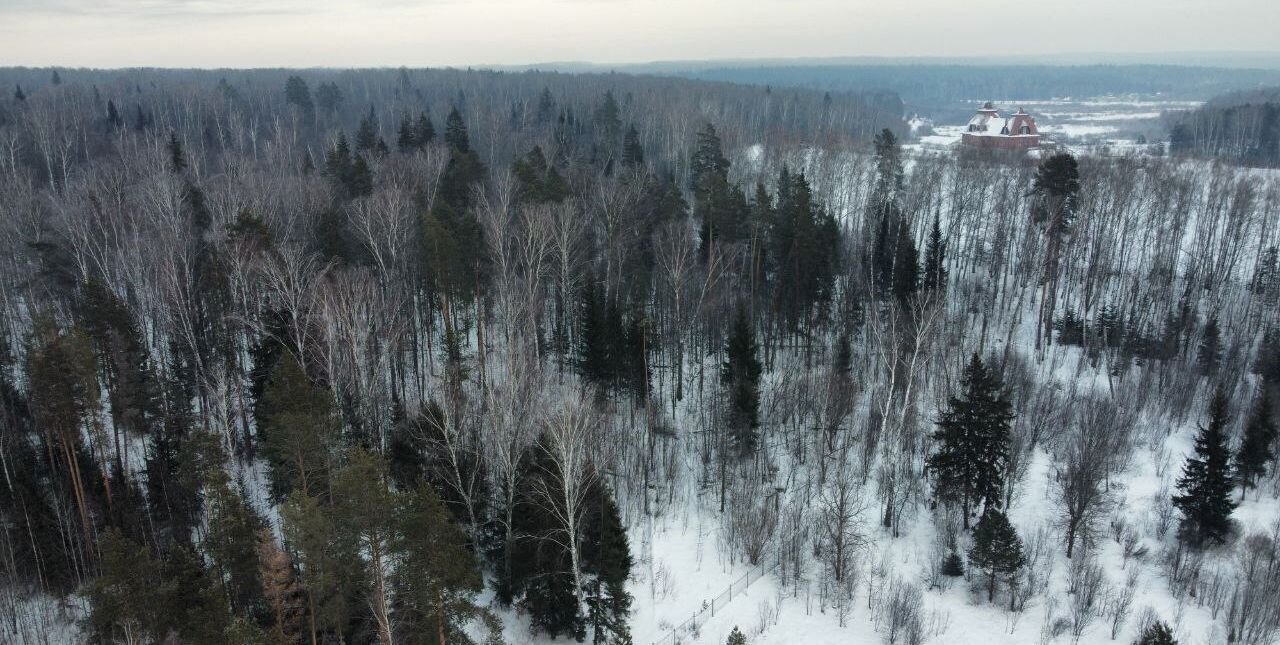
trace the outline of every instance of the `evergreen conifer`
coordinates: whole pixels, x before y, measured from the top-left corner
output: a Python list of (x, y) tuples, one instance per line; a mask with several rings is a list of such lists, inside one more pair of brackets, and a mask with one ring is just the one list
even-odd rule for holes
[(727, 422), (733, 447), (739, 456), (745, 456), (755, 451), (758, 440), (757, 431), (759, 424), (759, 386), (763, 368), (758, 357), (758, 348), (753, 327), (744, 306), (739, 306), (736, 311), (726, 346), (726, 358), (721, 369), (721, 381), (729, 391), (729, 409)]
[(1201, 545), (1208, 541), (1222, 544), (1230, 530), (1230, 516), (1236, 505), (1231, 496), (1233, 485), (1227, 432), (1228, 414), (1226, 394), (1220, 388), (1210, 401), (1208, 425), (1202, 426), (1195, 440), (1194, 454), (1187, 459), (1177, 485), (1179, 493), (1173, 497), (1173, 503), (1183, 514), (1183, 534), (1195, 545)]
[(993, 602), (998, 580), (1002, 577), (1010, 578), (1025, 565), (1025, 556), (1021, 540), (1003, 512), (990, 507), (980, 519), (974, 530), (973, 543), (969, 551), (969, 560), (972, 567), (986, 575), (988, 580), (988, 600)]
[(970, 511), (979, 504), (992, 508), (999, 508), (1008, 456), (1010, 427), (1014, 418), (1011, 404), (1003, 391), (1003, 385), (998, 375), (975, 353), (963, 372), (961, 386), (963, 390), (960, 396), (949, 397), (947, 408), (937, 423), (939, 429), (933, 435), (939, 446), (927, 460), (927, 466), (934, 476), (937, 495), (947, 501), (961, 503), (966, 528)]

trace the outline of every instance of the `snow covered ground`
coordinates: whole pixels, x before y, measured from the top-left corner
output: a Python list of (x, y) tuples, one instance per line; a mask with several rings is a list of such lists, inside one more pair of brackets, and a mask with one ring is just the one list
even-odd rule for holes
[[(1072, 635), (1071, 561), (1066, 558), (1060, 527), (1060, 506), (1055, 499), (1056, 461), (1043, 445), (1035, 449), (1027, 473), (1008, 511), (1012, 522), (1034, 556), (1033, 567), (1045, 584), (1018, 613), (1007, 610), (1007, 597), (992, 604), (965, 579), (944, 579), (941, 586), (930, 586), (937, 554), (934, 511), (923, 504), (909, 517), (896, 537), (878, 524), (874, 503), (860, 520), (866, 537), (851, 610), (844, 618), (822, 595), (819, 563), (800, 573), (778, 569), (767, 556), (763, 568), (746, 564), (727, 542), (715, 492), (697, 489), (698, 465), (686, 449), (681, 495), (655, 519), (633, 512), (627, 518), (635, 564), (630, 589), (634, 599), (631, 627), (636, 645), (721, 644), (736, 625), (754, 645), (835, 645), (889, 642), (882, 600), (896, 580), (922, 588), (923, 643), (1002, 645), (1131, 643), (1146, 620), (1156, 617), (1170, 624), (1182, 645), (1218, 645), (1229, 642), (1221, 607), (1208, 597), (1173, 593), (1167, 563), (1177, 547), (1167, 500), (1203, 417), (1204, 389), (1200, 390), (1185, 417), (1175, 421), (1163, 416), (1141, 418), (1131, 458), (1108, 484), (1116, 503), (1097, 523), (1098, 533), (1091, 559), (1101, 569), (1103, 598), (1078, 635)], [(1079, 348), (1054, 346), (1040, 363), (1031, 363), (1036, 381), (1106, 396), (1112, 393), (1107, 365), (1092, 366)], [(827, 204), (843, 217), (858, 209), (837, 195), (857, 192), (859, 167), (855, 160), (823, 159), (823, 152), (810, 149), (781, 157), (807, 172)], [(1233, 515), (1242, 534), (1280, 535), (1280, 479), (1269, 477), (1258, 492), (1251, 492)], [(1022, 321), (1010, 336), (1018, 355), (1033, 355), (1035, 298), (1022, 304)], [(527, 621), (513, 612), (503, 612), (508, 642), (541, 645), (555, 642), (530, 635)], [(1204, 575), (1232, 567), (1239, 552), (1231, 546), (1205, 554)], [(962, 126), (940, 126), (920, 138), (921, 145), (957, 140)], [(752, 173), (764, 168), (771, 152), (753, 144), (742, 153)], [(1111, 610), (1128, 587), (1133, 591), (1130, 610), (1117, 619)], [(811, 502), (794, 495), (781, 501), (783, 507)], [(1136, 145), (1121, 139), (1104, 139), (1101, 144), (1119, 147)], [(697, 630), (675, 629), (697, 614)], [(729, 586), (745, 577), (752, 582), (743, 591)], [(866, 418), (859, 411), (852, 416), (855, 427)], [(836, 169), (827, 173), (817, 169), (825, 162)], [(1113, 113), (1102, 120), (1125, 121)], [(693, 418), (692, 412), (682, 407), (681, 416)]]
[[(1077, 149), (1083, 146), (1097, 147), (1105, 145), (1112, 151), (1140, 144), (1135, 142), (1139, 133), (1149, 130), (1162, 130), (1160, 121), (1166, 111), (1193, 109), (1201, 104), (1195, 101), (1170, 101), (1115, 97), (1078, 99), (1067, 98), (1019, 100), (1015, 99), (1001, 100), (993, 102), (1007, 114), (1021, 107), (1036, 117), (1039, 130), (1050, 140)], [(910, 123), (913, 136), (920, 132), (912, 146), (919, 149), (944, 149), (958, 143), (964, 130), (963, 124), (932, 123), (919, 116), (914, 116)], [(974, 100), (973, 106), (981, 105), (982, 101)], [(926, 122), (933, 127), (923, 129)]]
[[(1190, 449), (1201, 416), (1198, 409), (1179, 425), (1153, 434), (1150, 444), (1137, 446), (1124, 473), (1110, 484), (1119, 499), (1112, 513), (1098, 522), (1101, 530), (1093, 556), (1104, 574), (1103, 590), (1116, 594), (1129, 583), (1135, 584), (1131, 612), (1114, 627), (1101, 606), (1075, 641), (1069, 630), (1069, 568), (1057, 525), (1060, 510), (1054, 499), (1054, 459), (1039, 447), (1008, 514), (1028, 548), (1040, 552), (1034, 564), (1046, 582), (1046, 590), (1032, 597), (1023, 611), (1011, 613), (999, 598), (994, 605), (965, 579), (948, 579), (943, 587), (929, 588), (929, 570), (936, 556), (934, 512), (922, 504), (897, 538), (876, 523), (874, 505), (861, 520), (868, 539), (850, 613), (843, 620), (829, 601), (821, 599), (819, 564), (797, 576), (774, 567), (768, 556), (760, 568), (743, 562), (725, 542), (714, 490), (699, 492), (690, 484), (688, 498), (652, 520), (636, 514), (628, 519), (631, 544), (636, 563), (629, 589), (635, 598), (631, 626), (635, 644), (722, 644), (734, 626), (742, 630), (753, 645), (837, 645), (887, 643), (881, 600), (894, 580), (918, 584), (923, 592), (924, 643), (1002, 645), (1131, 643), (1146, 618), (1156, 616), (1170, 624), (1183, 645), (1216, 645), (1227, 642), (1227, 635), (1209, 607), (1193, 598), (1180, 601), (1171, 594), (1164, 568), (1165, 553), (1177, 547), (1172, 530), (1158, 538), (1159, 508)], [(1105, 371), (1081, 366), (1082, 349), (1058, 347), (1037, 370), (1038, 380), (1076, 381), (1080, 387), (1102, 393), (1109, 387)], [(1280, 517), (1280, 503), (1270, 488), (1262, 494), (1251, 493), (1234, 514), (1244, 534), (1273, 532)], [(508, 643), (537, 645), (562, 642), (531, 635), (526, 620), (510, 611), (502, 612)], [(1030, 350), (1032, 326), (1022, 325), (1014, 340), (1021, 349)], [(1131, 526), (1140, 537), (1137, 545), (1123, 545), (1122, 530)], [(1233, 551), (1210, 552), (1207, 559), (1230, 559)], [(696, 629), (676, 629), (696, 614)], [(783, 505), (802, 502), (788, 498)], [(741, 590), (744, 577), (751, 583)]]

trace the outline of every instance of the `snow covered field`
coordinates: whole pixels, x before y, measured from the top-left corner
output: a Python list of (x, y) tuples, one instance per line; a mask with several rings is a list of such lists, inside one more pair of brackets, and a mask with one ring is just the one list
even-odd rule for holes
[[(993, 102), (1005, 112), (1010, 113), (1021, 107), (1036, 117), (1039, 130), (1051, 141), (1078, 149), (1084, 146), (1095, 147), (1106, 146), (1114, 150), (1134, 145), (1137, 133), (1151, 129), (1161, 129), (1160, 120), (1166, 111), (1195, 109), (1201, 103), (1193, 101), (1167, 101), (1130, 98), (1098, 98), (1081, 100), (1063, 99), (998, 100)], [(924, 149), (946, 148), (958, 143), (964, 128), (963, 124), (934, 123), (928, 132), (920, 128), (922, 122), (913, 124), (912, 131), (922, 130), (916, 141), (917, 147)], [(980, 105), (982, 101), (972, 101), (973, 105)]]

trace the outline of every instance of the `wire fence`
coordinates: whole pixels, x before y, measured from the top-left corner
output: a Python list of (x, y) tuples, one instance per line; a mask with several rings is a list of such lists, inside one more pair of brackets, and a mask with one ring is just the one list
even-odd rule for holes
[(692, 616), (673, 628), (663, 637), (655, 641), (652, 645), (683, 645), (693, 642), (699, 636), (700, 628), (709, 620), (722, 610), (736, 597), (745, 593), (751, 584), (777, 567), (776, 561), (771, 565), (765, 565), (749, 570), (740, 577), (729, 584), (727, 588), (709, 602), (704, 601), (702, 606)]

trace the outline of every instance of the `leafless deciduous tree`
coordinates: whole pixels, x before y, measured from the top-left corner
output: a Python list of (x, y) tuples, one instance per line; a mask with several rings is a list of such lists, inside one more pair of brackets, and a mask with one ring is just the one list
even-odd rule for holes
[(1100, 613), (1104, 599), (1104, 586), (1105, 576), (1101, 566), (1095, 561), (1087, 558), (1080, 558), (1072, 562), (1069, 579), (1071, 599), (1070, 612), (1072, 643), (1078, 643), (1086, 629)]
[(591, 486), (599, 476), (592, 459), (600, 428), (600, 420), (591, 403), (592, 392), (585, 392), (579, 397), (566, 401), (552, 415), (545, 425), (538, 447), (546, 456), (550, 465), (542, 477), (535, 492), (545, 512), (556, 519), (557, 529), (552, 538), (569, 553), (574, 581), (574, 593), (580, 600), (582, 591), (581, 544), (586, 500)]
[(1056, 483), (1056, 493), (1062, 512), (1068, 558), (1072, 557), (1077, 542), (1088, 544), (1092, 538), (1096, 520), (1106, 512), (1111, 496), (1108, 487), (1108, 478), (1114, 468), (1126, 461), (1133, 418), (1125, 413), (1122, 407), (1109, 400), (1092, 398), (1083, 405), (1061, 448), (1064, 453), (1062, 465)]

